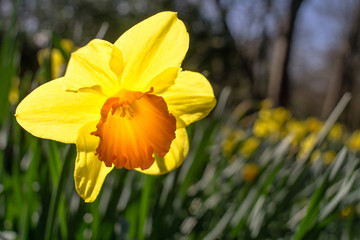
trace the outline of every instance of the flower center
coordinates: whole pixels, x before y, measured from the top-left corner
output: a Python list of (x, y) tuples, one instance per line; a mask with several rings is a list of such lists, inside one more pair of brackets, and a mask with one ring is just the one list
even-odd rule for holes
[(155, 159), (154, 154), (156, 154), (160, 157), (164, 157), (169, 150), (171, 143), (175, 138), (176, 122), (175, 118), (168, 110), (167, 104), (162, 97), (152, 94), (153, 89), (146, 93), (125, 90), (123, 89), (116, 95), (107, 99), (101, 110), (101, 118), (97, 126), (97, 131), (90, 133), (100, 138), (99, 144), (96, 150), (99, 159), (104, 162), (106, 166), (110, 167), (113, 163), (117, 168), (125, 168), (129, 169), (140, 168), (143, 170), (147, 169), (154, 163)]

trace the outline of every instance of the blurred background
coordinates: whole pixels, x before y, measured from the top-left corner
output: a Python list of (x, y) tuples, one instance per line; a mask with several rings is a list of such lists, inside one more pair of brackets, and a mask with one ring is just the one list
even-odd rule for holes
[[(0, 0), (0, 239), (279, 239), (359, 239), (360, 198), (359, 187), (360, 112), (360, 0), (355, 0), (84, 0), (64, 1), (50, 0)], [(36, 87), (63, 74), (71, 52), (97, 37), (113, 42), (125, 31), (137, 23), (154, 14), (166, 10), (176, 11), (188, 30), (190, 37), (190, 47), (182, 66), (186, 70), (201, 72), (209, 79), (219, 102), (210, 116), (187, 128), (191, 143), (189, 155), (180, 169), (164, 176), (145, 176), (133, 171), (115, 170), (108, 176), (101, 194), (94, 204), (85, 204), (76, 194), (72, 177), (73, 165), (63, 165), (65, 158), (75, 158), (74, 146), (38, 139), (22, 130), (13, 117), (17, 104)]]

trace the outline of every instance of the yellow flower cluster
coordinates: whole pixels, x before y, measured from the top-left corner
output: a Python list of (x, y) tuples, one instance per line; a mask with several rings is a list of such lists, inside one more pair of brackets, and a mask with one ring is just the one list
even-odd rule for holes
[(277, 141), (286, 135), (286, 128), (284, 128), (285, 124), (291, 117), (290, 112), (284, 108), (281, 107), (277, 108), (262, 108), (258, 113), (258, 118), (255, 122), (253, 128), (253, 136), (260, 138), (267, 138), (272, 141)]
[(323, 126), (324, 122), (314, 117), (310, 117), (304, 120), (300, 120), (296, 118), (286, 109), (282, 107), (273, 108), (270, 100), (265, 100), (260, 104), (260, 108), (255, 114), (255, 119), (250, 126), (243, 127), (241, 122), (235, 127), (225, 126), (223, 133), (224, 139), (222, 143), (223, 152), (224, 156), (230, 158), (234, 155), (240, 156), (246, 159), (250, 159), (263, 142), (272, 145), (279, 143), (285, 137), (290, 134), (293, 136), (291, 146), (291, 153), (296, 155), (296, 158), (299, 159), (308, 156), (311, 162), (316, 162), (319, 158), (325, 164), (330, 164), (333, 160), (340, 149), (345, 145), (351, 151), (355, 153), (360, 152), (360, 129), (352, 133), (347, 130), (345, 126), (339, 123), (335, 123), (332, 127), (324, 142), (320, 146), (316, 146), (318, 134)]

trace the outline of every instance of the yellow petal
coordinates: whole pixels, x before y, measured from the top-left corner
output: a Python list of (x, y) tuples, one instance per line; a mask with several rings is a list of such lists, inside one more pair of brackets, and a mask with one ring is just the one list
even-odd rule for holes
[(107, 96), (111, 96), (119, 90), (119, 82), (118, 77), (123, 69), (122, 52), (109, 42), (99, 39), (95, 39), (72, 54), (65, 74), (66, 89), (73, 91), (77, 91), (84, 88), (92, 88), (96, 87), (101, 90), (102, 93)]
[(102, 95), (98, 95), (90, 92), (68, 92), (64, 90), (64, 81), (62, 77), (51, 81), (42, 85), (29, 94), (17, 107), (15, 116), (19, 124), (26, 130), (35, 136), (43, 138), (50, 139), (66, 143), (75, 143), (77, 134), (81, 126), (92, 120), (98, 120), (100, 117), (100, 110), (106, 99)]
[(148, 82), (147, 83), (144, 88), (144, 90), (148, 90), (147, 91), (153, 87), (154, 89), (154, 94), (158, 94), (163, 93), (167, 89), (174, 84), (179, 72), (180, 72), (180, 68), (176, 67), (171, 67), (166, 69), (161, 73)]
[(185, 128), (180, 128), (175, 131), (176, 137), (172, 143), (169, 152), (163, 158), (155, 157), (155, 161), (153, 165), (149, 169), (143, 170), (137, 168), (136, 170), (143, 173), (153, 175), (157, 175), (164, 174), (173, 170), (181, 165), (188, 153), (189, 149), (189, 143), (187, 133)]
[(93, 202), (96, 198), (100, 191), (107, 174), (111, 171), (113, 167), (106, 167), (104, 163), (99, 160), (95, 154), (95, 150), (99, 142), (99, 138), (89, 134), (96, 129), (96, 122), (90, 122), (82, 127), (79, 131), (78, 137), (76, 141), (77, 151), (77, 157), (75, 163), (74, 178), (75, 182), (75, 186), (78, 193), (86, 202)]
[(134, 91), (147, 91), (150, 89), (144, 89), (149, 81), (169, 67), (180, 67), (182, 61), (188, 49), (189, 37), (185, 26), (182, 21), (177, 18), (177, 14), (173, 12), (162, 12), (151, 17), (141, 22), (130, 29), (121, 36), (114, 44), (122, 51), (125, 65), (121, 87)]
[(123, 62), (123, 57), (121, 52), (117, 47), (113, 45), (113, 48), (111, 53), (111, 57), (109, 62), (111, 70), (114, 72), (118, 80), (117, 81), (118, 84), (121, 80), (124, 63)]
[(213, 109), (216, 104), (216, 100), (214, 96), (213, 90), (209, 82), (202, 74), (188, 71), (184, 71), (179, 73), (178, 77), (175, 81), (175, 84), (166, 90), (164, 93), (160, 94), (165, 100), (168, 105), (169, 111), (177, 117), (178, 125), (182, 123), (186, 126), (193, 122), (197, 121), (208, 115), (211, 110)]

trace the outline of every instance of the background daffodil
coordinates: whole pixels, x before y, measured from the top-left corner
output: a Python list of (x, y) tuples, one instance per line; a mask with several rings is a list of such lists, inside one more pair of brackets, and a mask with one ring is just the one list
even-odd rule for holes
[(180, 66), (188, 49), (189, 38), (185, 27), (174, 12), (162, 12), (151, 17), (136, 25), (126, 32), (113, 44), (103, 40), (94, 40), (72, 54), (64, 77), (53, 80), (37, 88), (22, 101), (17, 108), (15, 115), (19, 124), (33, 135), (66, 143), (75, 143), (77, 147), (77, 155), (74, 174), (76, 190), (85, 201), (90, 202), (95, 200), (106, 176), (114, 167), (132, 169), (148, 174), (162, 174), (173, 170), (182, 163), (188, 152), (189, 145), (185, 126), (204, 117), (214, 108), (216, 102), (211, 85), (202, 74), (182, 70)]

